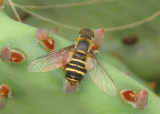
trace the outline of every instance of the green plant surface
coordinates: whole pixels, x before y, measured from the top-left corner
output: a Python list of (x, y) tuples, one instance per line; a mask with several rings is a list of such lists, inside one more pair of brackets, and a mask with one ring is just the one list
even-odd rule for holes
[[(0, 83), (4, 83), (10, 86), (12, 90), (13, 94), (12, 95), (13, 97), (9, 99), (6, 107), (0, 113), (5, 114), (36, 114), (34, 113), (42, 114), (46, 113), (47, 114), (53, 113), (66, 114), (91, 114), (89, 113), (96, 114), (150, 114), (159, 114), (159, 110), (160, 102), (159, 98), (153, 93), (145, 86), (140, 83), (133, 78), (128, 76), (123, 72), (119, 70), (108, 63), (113, 63), (118, 67), (122, 65), (116, 58), (113, 62), (113, 58), (109, 57), (104, 57), (102, 62), (107, 69), (117, 86), (118, 94), (115, 98), (106, 95), (95, 85), (87, 74), (79, 85), (79, 91), (72, 95), (68, 95), (64, 93), (62, 89), (63, 87), (64, 77), (65, 73), (63, 69), (58, 69), (50, 72), (42, 73), (32, 73), (27, 70), (27, 66), (32, 60), (41, 55), (48, 53), (37, 41), (34, 37), (34, 33), (36, 28), (30, 26), (13, 20), (9, 18), (6, 15), (3, 10), (0, 10), (0, 48), (7, 46), (13, 49), (21, 50), (26, 56), (26, 61), (22, 63), (17, 64), (11, 63), (5, 63), (2, 61), (0, 61)], [(128, 89), (136, 91), (143, 89), (147, 90), (149, 94), (148, 103), (147, 107), (141, 110), (134, 108), (123, 101), (120, 97), (119, 92), (124, 89)], [(70, 44), (70, 42), (56, 35), (52, 35), (55, 42), (56, 49), (61, 48)]]
[[(74, 27), (83, 28), (87, 26), (92, 28), (109, 28), (114, 27), (131, 24), (146, 19), (154, 14), (160, 10), (159, 8), (160, 4), (159, 0), (144, 0), (138, 1), (140, 0), (108, 0), (108, 2), (102, 2), (93, 4), (77, 6), (73, 6), (61, 8), (56, 7), (51, 9), (41, 10), (43, 9), (28, 9), (40, 15), (66, 25), (69, 25)], [(159, 30), (160, 30), (160, 16), (158, 16), (152, 20), (138, 26), (120, 30), (107, 31), (106, 29), (105, 36), (104, 44), (102, 47), (102, 51), (107, 54), (111, 52), (115, 52), (119, 54), (124, 62), (126, 62), (129, 67), (140, 77), (147, 80), (159, 80), (160, 70), (159, 71), (160, 65), (160, 59), (160, 55), (159, 51), (160, 45), (159, 46), (160, 41), (159, 38), (160, 34)], [(74, 41), (77, 36), (77, 30), (67, 29), (61, 26), (55, 24), (51, 24), (48, 22), (43, 21), (31, 15), (31, 16), (24, 20), (25, 23), (36, 27), (42, 27), (50, 29), (56, 27), (58, 28), (59, 35), (68, 40)], [(76, 0), (78, 1), (71, 0), (63, 1), (57, 0), (53, 0), (55, 1), (49, 0), (45, 1), (41, 0), (32, 1), (28, 0), (12, 0), (16, 3), (24, 5), (42, 5), (40, 6), (63, 4), (84, 2), (87, 1), (95, 1), (93, 0)], [(138, 40), (138, 43), (132, 46), (127, 46), (122, 43), (122, 38), (130, 34), (133, 34), (137, 36)], [(15, 17), (10, 8), (6, 7), (5, 9), (11, 17)], [(18, 13), (22, 14), (24, 13), (20, 8)]]

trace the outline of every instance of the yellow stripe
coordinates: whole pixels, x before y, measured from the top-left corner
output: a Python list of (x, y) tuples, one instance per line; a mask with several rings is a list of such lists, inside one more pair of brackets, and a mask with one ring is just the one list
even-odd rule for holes
[(70, 63), (69, 64), (69, 65), (74, 66), (76, 66), (83, 69), (87, 69), (86, 68), (81, 66)]
[(80, 71), (70, 68), (66, 68), (66, 71), (72, 71), (82, 75), (83, 77), (84, 74), (85, 73)]
[(86, 54), (86, 52), (82, 50), (75, 50), (78, 52), (84, 54)]
[(81, 60), (73, 58), (71, 60), (80, 62), (81, 63), (85, 64), (85, 62)]
[(85, 40), (90, 43), (91, 41), (92, 43), (92, 40), (85, 37), (79, 37), (79, 40)]
[(76, 81), (76, 82), (80, 80), (78, 80), (72, 79), (68, 77), (67, 78), (67, 79), (72, 81)]

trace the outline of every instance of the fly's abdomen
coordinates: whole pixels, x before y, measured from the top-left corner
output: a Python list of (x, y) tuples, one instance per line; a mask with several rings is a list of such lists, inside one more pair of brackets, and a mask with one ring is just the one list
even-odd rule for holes
[(67, 65), (66, 68), (66, 78), (69, 82), (71, 84), (75, 84), (80, 81), (81, 81), (86, 71), (85, 65), (86, 57), (86, 52), (85, 52), (82, 50), (76, 50), (76, 51), (71, 60)]

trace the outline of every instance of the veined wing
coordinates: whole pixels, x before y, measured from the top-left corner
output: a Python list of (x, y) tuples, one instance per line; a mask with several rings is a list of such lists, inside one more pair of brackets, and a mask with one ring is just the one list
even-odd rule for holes
[(72, 57), (72, 53), (74, 49), (74, 45), (70, 45), (72, 46), (69, 46), (65, 48), (52, 52), (46, 55), (40, 57), (31, 62), (28, 67), (28, 70), (32, 72), (45, 72), (50, 71), (63, 66), (63, 65), (67, 64), (70, 58), (71, 55)]
[(117, 91), (115, 84), (109, 75), (109, 73), (107, 71), (97, 58), (94, 53), (95, 52), (91, 52), (90, 56), (86, 59), (88, 59), (86, 63), (86, 67), (89, 73), (91, 78), (100, 89), (101, 89), (107, 94), (114, 97), (115, 95), (116, 97)]

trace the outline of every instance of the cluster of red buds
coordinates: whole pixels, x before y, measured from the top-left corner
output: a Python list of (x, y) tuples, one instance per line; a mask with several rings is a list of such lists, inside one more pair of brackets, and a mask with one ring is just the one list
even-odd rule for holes
[(36, 29), (35, 35), (36, 39), (41, 43), (44, 48), (50, 51), (53, 51), (54, 49), (54, 41), (49, 35), (49, 33), (46, 29), (40, 28), (37, 30)]
[(10, 88), (5, 84), (1, 84), (3, 85), (0, 85), (0, 110), (1, 110), (6, 106), (7, 100), (7, 99), (11, 97), (11, 93), (12, 93)]
[(129, 90), (123, 90), (120, 92), (122, 99), (123, 97), (123, 100), (129, 104), (130, 104), (134, 107), (137, 108), (142, 109), (147, 105), (148, 101), (148, 92), (145, 90), (141, 90), (137, 92), (136, 92)]
[(21, 62), (25, 60), (25, 58), (24, 54), (23, 54), (19, 51), (13, 49), (7, 48), (9, 47), (5, 47), (1, 49), (0, 52), (0, 59), (5, 62), (10, 62), (17, 63)]

